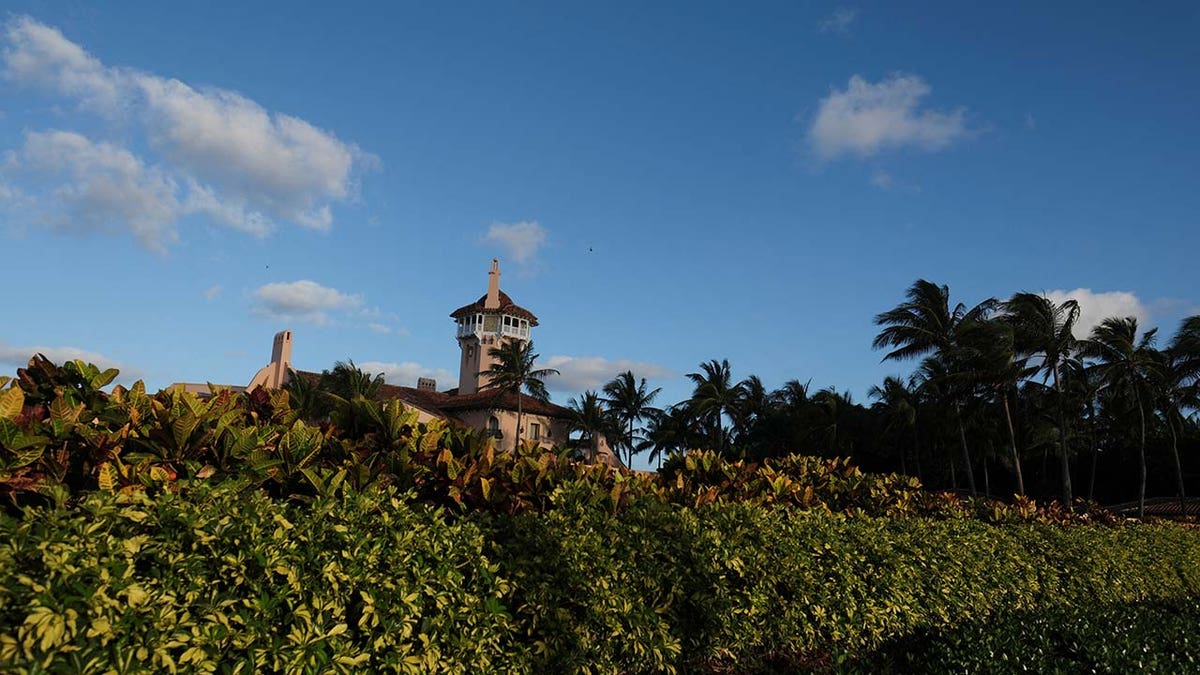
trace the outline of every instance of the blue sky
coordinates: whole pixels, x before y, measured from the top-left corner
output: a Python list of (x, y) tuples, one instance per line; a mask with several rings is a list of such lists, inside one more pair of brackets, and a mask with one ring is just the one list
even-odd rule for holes
[(1028, 290), (1078, 298), (1092, 318), (1131, 313), (1168, 334), (1200, 305), (1195, 263), (1200, 226), (1200, 8), (1194, 3), (1033, 3), (996, 5), (861, 3), (472, 3), (372, 6), (367, 3), (125, 3), (18, 2), (4, 18), (0, 87), (0, 242), (7, 280), (0, 334), (0, 364), (10, 374), (34, 349), (117, 364), (154, 388), (176, 381), (246, 382), (268, 358), (273, 333), (293, 329), (296, 366), (316, 371), (346, 357), (383, 371), (398, 385), (432, 373), (445, 388), (455, 383), (458, 354), (448, 313), (484, 293), (490, 257), (501, 257), (504, 290), (542, 319), (534, 338), (543, 361), (565, 373), (550, 384), (558, 403), (630, 366), (675, 402), (690, 392), (683, 375), (710, 358), (729, 358), (737, 378), (756, 373), (772, 388), (791, 378), (848, 389), (862, 402), (870, 384), (909, 365), (879, 364), (872, 316), (895, 305), (918, 276), (947, 284), (963, 302)]

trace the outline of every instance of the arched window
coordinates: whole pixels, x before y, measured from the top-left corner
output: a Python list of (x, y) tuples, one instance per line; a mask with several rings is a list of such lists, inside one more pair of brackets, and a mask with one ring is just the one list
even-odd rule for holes
[(499, 432), (499, 421), (497, 417), (493, 415), (489, 419), (487, 425), (489, 433), (493, 435), (498, 436)]

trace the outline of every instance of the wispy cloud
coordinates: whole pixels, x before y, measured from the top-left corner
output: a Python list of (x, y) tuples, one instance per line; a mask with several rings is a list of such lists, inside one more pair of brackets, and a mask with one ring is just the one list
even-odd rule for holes
[(1079, 305), (1080, 313), (1073, 332), (1077, 338), (1087, 338), (1093, 329), (1105, 319), (1113, 317), (1122, 318), (1131, 316), (1137, 318), (1140, 326), (1148, 328), (1150, 313), (1144, 304), (1134, 293), (1127, 291), (1096, 292), (1086, 288), (1078, 288), (1073, 290), (1052, 290), (1044, 293), (1045, 297), (1059, 304), (1073, 298)]
[(257, 301), (254, 309), (256, 313), (276, 319), (326, 325), (332, 321), (331, 314), (345, 314), (358, 316), (375, 311), (364, 309), (364, 299), (362, 295), (344, 293), (336, 289), (322, 285), (310, 280), (300, 280), (292, 282), (267, 284), (256, 289), (253, 294)]
[(556, 355), (547, 357), (543, 367), (558, 369), (561, 375), (548, 377), (545, 382), (548, 388), (562, 393), (577, 394), (588, 389), (597, 390), (620, 373), (628, 370), (633, 372), (635, 377), (650, 380), (668, 379), (676, 375), (673, 371), (661, 365), (624, 359), (611, 360), (600, 356), (581, 356)]
[(859, 16), (859, 11), (857, 8), (845, 7), (838, 7), (831, 14), (820, 21), (818, 27), (821, 32), (826, 33), (848, 34), (852, 25)]
[(546, 229), (536, 221), (521, 221), (513, 223), (505, 223), (497, 222), (492, 224), (482, 239), (482, 243), (498, 246), (502, 249), (505, 255), (521, 265), (527, 265), (533, 262), (536, 255), (545, 242), (546, 238)]
[(922, 107), (922, 101), (933, 89), (921, 78), (915, 75), (895, 74), (876, 83), (872, 83), (857, 75), (851, 77), (845, 90), (834, 90), (819, 102), (817, 111), (808, 130), (808, 140), (816, 155), (823, 160), (833, 160), (847, 156), (870, 157), (884, 151), (911, 147), (927, 151), (937, 151), (968, 135), (965, 109), (937, 110)]
[(222, 287), (219, 285), (212, 285), (205, 290), (203, 294), (206, 300), (210, 301), (214, 299), (219, 296), (222, 291)]
[(384, 324), (376, 323), (368, 323), (368, 328), (374, 332), (381, 334), (388, 334), (392, 332), (392, 328)]
[[(94, 141), (71, 131), (30, 132), (26, 138), (26, 147), (6, 169), (9, 179), (28, 180), (27, 171), (36, 171), (43, 182), (30, 183), (41, 207), (50, 208), (66, 195), (69, 209), (99, 203), (102, 208), (82, 225), (107, 229), (123, 224), (145, 245), (159, 251), (176, 240), (175, 222), (195, 213), (256, 236), (266, 236), (278, 220), (327, 231), (333, 224), (332, 205), (354, 197), (359, 175), (379, 162), (373, 156), (298, 117), (270, 111), (240, 93), (218, 88), (196, 88), (181, 81), (129, 68), (108, 66), (53, 28), (26, 16), (9, 20), (3, 32), (3, 78), (14, 87), (43, 91), (76, 103), (72, 114), (91, 114), (127, 134), (131, 132), (157, 155), (149, 162), (108, 140)], [(37, 151), (53, 150), (55, 162), (38, 162)], [(133, 195), (132, 205), (122, 209), (115, 206), (120, 195)]]
[(369, 361), (355, 364), (358, 368), (372, 375), (382, 373), (386, 382), (393, 385), (402, 386), (415, 386), (419, 377), (426, 377), (435, 379), (439, 389), (447, 389), (452, 384), (457, 386), (457, 378), (452, 379), (453, 375), (447, 370), (443, 368), (431, 368), (415, 362), (391, 362)]

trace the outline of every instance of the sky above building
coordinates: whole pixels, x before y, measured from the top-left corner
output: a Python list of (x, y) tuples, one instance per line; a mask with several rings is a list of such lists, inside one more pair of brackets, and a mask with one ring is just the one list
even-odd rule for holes
[(503, 289), (542, 321), (533, 336), (543, 364), (563, 371), (548, 383), (559, 404), (627, 368), (662, 389), (665, 404), (690, 394), (685, 375), (706, 360), (728, 358), (737, 378), (757, 373), (770, 388), (792, 379), (850, 391), (858, 402), (883, 375), (909, 373), (911, 364), (883, 364), (871, 345), (874, 315), (895, 306), (917, 277), (949, 285), (955, 299), (970, 303), (1023, 290), (1079, 299), (1087, 321), (1130, 314), (1169, 335), (1200, 303), (1195, 261), (1200, 230), (1200, 6), (1195, 3), (904, 3), (452, 3), (114, 3), (8, 2), (0, 42), (0, 241), (7, 284), (0, 328), (0, 366), (10, 374), (35, 351), (114, 366), (156, 388), (178, 380), (243, 384), (268, 360), (275, 331), (294, 330), (294, 364), (315, 371), (347, 358), (404, 386), (430, 375), (445, 389), (457, 381), (458, 353), (450, 311), (484, 294), (491, 257), (501, 258)]

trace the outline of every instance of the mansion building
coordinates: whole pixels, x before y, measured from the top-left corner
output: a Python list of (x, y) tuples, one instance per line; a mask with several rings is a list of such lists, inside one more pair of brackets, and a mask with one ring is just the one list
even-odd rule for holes
[[(487, 292), (476, 301), (458, 308), (450, 314), (456, 325), (455, 335), (460, 351), (460, 365), (457, 387), (438, 392), (436, 380), (421, 377), (415, 388), (383, 384), (377, 397), (383, 400), (397, 399), (418, 413), (418, 422), (436, 419), (490, 433), (500, 450), (514, 450), (519, 443), (533, 443), (545, 448), (574, 446), (570, 438), (570, 409), (520, 393), (489, 388), (488, 370), (497, 362), (490, 352), (505, 342), (528, 342), (539, 320), (532, 312), (518, 305), (501, 289), (499, 260), (493, 258), (489, 274)], [(286, 330), (275, 334), (270, 363), (258, 371), (244, 389), (248, 391), (258, 387), (281, 388), (293, 375), (317, 380), (321, 373), (295, 370), (291, 363), (292, 331)], [(621, 465), (602, 435), (590, 439), (590, 447), (582, 448), (584, 454), (606, 464)], [(208, 393), (208, 385), (179, 383), (175, 387), (198, 393)], [(518, 396), (521, 412), (518, 430)]]

